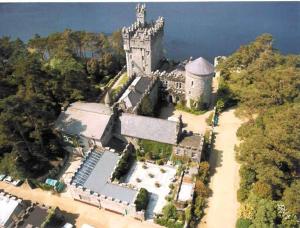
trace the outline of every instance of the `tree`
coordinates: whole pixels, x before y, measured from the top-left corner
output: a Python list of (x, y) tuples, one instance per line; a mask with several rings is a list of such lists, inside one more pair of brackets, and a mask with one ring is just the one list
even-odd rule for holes
[(300, 191), (300, 182), (299, 180), (295, 180), (291, 185), (291, 186), (285, 189), (283, 196), (283, 201), (287, 208), (290, 212), (295, 214), (298, 215), (300, 214), (300, 197), (299, 199)]
[(194, 207), (194, 214), (197, 218), (199, 220), (203, 217), (204, 213), (204, 209), (206, 202), (205, 203), (205, 198), (204, 198), (201, 196), (197, 196), (195, 200)]
[[(238, 114), (249, 119), (239, 129), (237, 133), (242, 142), (236, 149), (238, 161), (242, 164), (240, 172), (241, 179), (238, 199), (254, 208), (255, 214), (251, 220), (253, 227), (273, 227), (277, 226), (292, 227), (297, 227), (296, 216), (298, 202), (296, 198), (298, 186), (294, 187), (295, 180), (299, 165), (300, 153), (299, 117), (300, 85), (299, 71), (300, 55), (291, 55), (285, 56), (272, 48), (273, 40), (272, 35), (264, 34), (252, 42), (242, 47), (218, 65), (221, 75), (218, 93), (218, 99), (222, 99), (227, 107), (227, 100), (233, 100), (238, 102)], [(286, 205), (289, 210), (282, 210), (281, 199)]]
[(205, 161), (204, 162), (200, 162), (199, 167), (198, 177), (203, 183), (207, 184), (209, 176), (209, 163)]
[(210, 193), (210, 189), (200, 180), (196, 180), (195, 187), (195, 194), (196, 192), (197, 196), (200, 196), (206, 198), (208, 197)]
[(243, 218), (239, 218), (236, 223), (236, 228), (246, 228), (250, 227), (251, 223), (252, 225), (251, 220)]
[(138, 194), (136, 199), (135, 202), (136, 207), (137, 211), (146, 210), (149, 200), (149, 195), (148, 191), (144, 188), (141, 188), (139, 194)]
[(259, 201), (258, 207), (255, 214), (255, 218), (253, 220), (253, 225), (256, 227), (275, 227), (276, 223), (277, 215), (277, 206), (275, 202), (267, 200), (263, 200)]
[(171, 203), (170, 203), (165, 206), (164, 207), (162, 210), (163, 214), (163, 217), (170, 219), (175, 219), (175, 221), (178, 217), (177, 210), (175, 206)]

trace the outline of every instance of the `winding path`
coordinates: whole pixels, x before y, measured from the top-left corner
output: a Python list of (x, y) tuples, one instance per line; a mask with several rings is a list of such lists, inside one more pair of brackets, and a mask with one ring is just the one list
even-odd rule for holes
[(239, 181), (239, 173), (238, 175), (239, 166), (235, 159), (235, 155), (234, 146), (239, 143), (236, 135), (236, 131), (243, 122), (234, 115), (234, 109), (232, 109), (222, 113), (219, 119), (219, 125), (215, 129), (215, 144), (214, 149), (210, 157), (211, 173), (211, 181), (209, 186), (212, 190), (212, 195), (208, 200), (208, 206), (205, 212), (205, 216), (202, 221), (199, 227), (204, 228), (234, 228), (235, 226), (239, 204), (236, 197)]

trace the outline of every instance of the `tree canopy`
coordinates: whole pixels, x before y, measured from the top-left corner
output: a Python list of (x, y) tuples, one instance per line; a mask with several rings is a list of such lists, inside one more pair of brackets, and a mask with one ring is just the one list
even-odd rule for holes
[[(99, 85), (106, 78), (112, 78), (123, 66), (125, 61), (120, 30), (109, 36), (102, 34), (66, 29), (64, 32), (50, 34), (47, 38), (36, 35), (25, 44), (19, 39), (13, 40), (8, 37), (0, 37), (0, 172), (6, 172), (14, 176), (33, 177), (42, 175), (51, 168), (51, 160), (64, 156), (60, 137), (53, 129), (54, 122), (59, 114), (62, 106), (78, 100), (95, 101), (100, 94)], [(11, 171), (16, 168), (16, 172)]]
[(221, 91), (218, 95), (225, 100), (225, 106), (233, 100), (238, 103), (238, 114), (249, 119), (239, 129), (237, 134), (242, 141), (240, 145), (236, 147), (236, 156), (241, 165), (240, 175), (241, 177), (240, 188), (238, 192), (238, 199), (243, 203), (253, 208), (255, 212), (251, 218), (242, 216), (241, 219), (247, 219), (247, 225), (250, 220), (253, 227), (280, 226), (297, 227), (297, 221), (295, 217), (300, 215), (297, 204), (297, 200), (292, 195), (297, 193), (296, 188), (298, 182), (300, 154), (300, 103), (300, 55), (283, 55), (273, 48), (273, 37), (269, 34), (263, 34), (254, 41), (242, 47), (219, 64), (218, 68), (221, 72)]

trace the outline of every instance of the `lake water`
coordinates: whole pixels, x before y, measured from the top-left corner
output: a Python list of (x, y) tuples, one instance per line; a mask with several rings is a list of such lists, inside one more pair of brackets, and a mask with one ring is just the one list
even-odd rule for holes
[[(242, 3), (234, 2), (212, 3), (200, 2), (196, 3), (147, 3), (147, 20), (155, 19), (159, 16), (165, 17), (165, 45), (167, 56), (172, 58), (179, 59), (202, 56), (210, 60), (217, 55), (229, 55), (241, 45), (249, 42), (262, 33), (271, 33), (275, 40), (275, 46), (283, 53), (300, 54), (300, 2), (262, 2)], [(0, 36), (8, 35), (14, 38), (19, 37), (26, 41), (35, 34), (46, 35), (53, 32), (62, 31), (66, 28), (70, 28), (74, 30), (81, 30), (110, 33), (124, 26), (129, 26), (135, 19), (135, 3), (12, 3), (8, 4), (0, 4)]]

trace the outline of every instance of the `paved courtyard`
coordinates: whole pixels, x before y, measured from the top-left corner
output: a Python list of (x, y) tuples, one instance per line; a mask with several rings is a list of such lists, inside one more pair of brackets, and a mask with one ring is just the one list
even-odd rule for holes
[[(169, 186), (174, 178), (176, 173), (176, 168), (168, 165), (161, 166), (154, 164), (150, 163), (136, 162), (132, 167), (125, 180), (126, 183), (129, 183), (140, 188), (145, 188), (151, 193), (151, 197), (148, 205), (146, 215), (147, 219), (152, 219), (155, 213), (160, 213), (163, 207), (167, 202), (164, 198), (169, 194), (170, 190)], [(154, 184), (158, 183), (160, 186), (158, 187)], [(145, 164), (147, 168), (142, 167)], [(152, 173), (153, 177), (149, 177)], [(164, 169), (163, 173), (161, 169)]]

